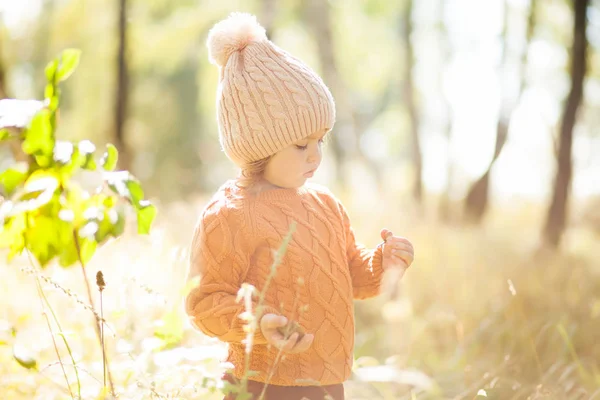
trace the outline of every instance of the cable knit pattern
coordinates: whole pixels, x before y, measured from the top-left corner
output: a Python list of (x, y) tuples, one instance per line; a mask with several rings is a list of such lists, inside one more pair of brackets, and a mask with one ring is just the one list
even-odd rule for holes
[(211, 30), (207, 44), (209, 48), (209, 58), (220, 67), (220, 81), (217, 94), (217, 118), (221, 145), (227, 156), (240, 167), (270, 156), (295, 142), (323, 129), (332, 129), (335, 122), (335, 105), (331, 93), (320, 77), (308, 66), (268, 40), (263, 29), (250, 14), (233, 13), (230, 17), (216, 24)]
[[(339, 201), (326, 189), (316, 185), (308, 185), (298, 189), (274, 189), (248, 197), (230, 181), (221, 188), (205, 208), (199, 221), (192, 245), (190, 269), (190, 277), (200, 275), (200, 282), (186, 298), (186, 311), (194, 327), (207, 334), (229, 343), (229, 360), (235, 366), (234, 375), (240, 379), (244, 374), (243, 322), (238, 318), (245, 305), (235, 302), (237, 291), (245, 281), (260, 290), (264, 287), (273, 259), (273, 252), (279, 248), (293, 221), (298, 224), (280, 266), (267, 291), (265, 308), (267, 312), (280, 314), (297, 321), (309, 333), (315, 334), (313, 345), (304, 353), (286, 355), (275, 368), (271, 384), (293, 386), (308, 385), (311, 379), (326, 385), (342, 383), (350, 377), (353, 358), (354, 336), (354, 318), (353, 299), (362, 299), (378, 295), (383, 272), (381, 246), (372, 251), (357, 243), (346, 211)], [(254, 339), (250, 369), (259, 373), (251, 379), (264, 383), (279, 351), (267, 345), (264, 337), (259, 331)]]

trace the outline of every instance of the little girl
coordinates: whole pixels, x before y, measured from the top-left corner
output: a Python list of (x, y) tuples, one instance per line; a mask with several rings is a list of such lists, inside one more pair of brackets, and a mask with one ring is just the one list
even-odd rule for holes
[[(229, 344), (229, 360), (235, 368), (225, 378), (232, 382), (243, 378), (245, 373), (245, 322), (239, 318), (244, 311), (244, 303), (235, 300), (242, 283), (249, 283), (259, 291), (265, 286), (276, 251), (295, 222), (296, 228), (274, 277), (269, 284), (251, 351), (249, 370), (257, 372), (249, 378), (248, 390), (257, 400), (267, 381), (266, 399), (324, 399), (326, 394), (336, 400), (344, 398), (342, 383), (350, 377), (353, 360), (354, 332), (353, 299), (364, 299), (378, 295), (384, 270), (391, 267), (405, 269), (413, 262), (414, 250), (409, 241), (382, 229), (383, 243), (371, 251), (357, 243), (347, 214), (341, 203), (326, 188), (305, 184), (321, 164), (323, 140), (334, 125), (335, 107), (331, 93), (317, 74), (302, 62), (268, 40), (263, 29), (251, 14), (233, 13), (210, 30), (207, 43), (210, 60), (219, 66), (220, 72), (217, 100), (217, 114), (221, 145), (227, 156), (241, 168), (241, 177), (223, 184), (202, 212), (192, 243), (189, 278), (200, 275), (199, 283), (186, 297), (186, 311), (194, 327)], [(290, 336), (284, 336), (280, 330), (293, 321), (301, 328)]]

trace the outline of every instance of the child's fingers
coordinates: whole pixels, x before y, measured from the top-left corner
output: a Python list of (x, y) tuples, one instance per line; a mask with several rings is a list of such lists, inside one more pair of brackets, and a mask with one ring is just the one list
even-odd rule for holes
[(310, 334), (306, 334), (302, 339), (300, 339), (293, 349), (293, 352), (303, 352), (309, 349), (314, 339), (314, 335)]
[(400, 255), (414, 258), (414, 250), (411, 248), (401, 245), (403, 246), (397, 245), (391, 245), (387, 244), (384, 248), (384, 257), (391, 257), (395, 255)]
[(394, 236), (387, 240), (386, 244), (390, 245), (399, 246), (397, 245), (406, 246), (412, 249), (413, 247), (412, 243), (407, 239), (402, 237)]
[(387, 241), (388, 237), (394, 236), (393, 235), (392, 231), (386, 229), (382, 229), (380, 233), (382, 240)]
[(394, 243), (389, 243), (386, 245), (392, 249), (402, 250), (410, 252), (414, 252), (414, 249), (412, 245), (406, 243), (400, 242), (392, 242)]
[(298, 333), (296, 332), (291, 335), (288, 340), (282, 340), (282, 347), (281, 347), (283, 351), (289, 352), (293, 349), (296, 344), (298, 340)]
[(391, 256), (395, 259), (400, 260), (406, 264), (407, 266), (411, 265), (414, 260), (414, 258), (411, 253), (403, 251), (393, 251)]
[(285, 348), (291, 338), (285, 339), (284, 336), (280, 333), (276, 331), (270, 335), (270, 341), (269, 339), (270, 344), (279, 349), (285, 350)]
[(264, 329), (275, 329), (279, 327), (285, 326), (287, 323), (287, 318), (282, 316), (280, 316), (273, 314), (265, 314), (261, 319), (261, 327)]

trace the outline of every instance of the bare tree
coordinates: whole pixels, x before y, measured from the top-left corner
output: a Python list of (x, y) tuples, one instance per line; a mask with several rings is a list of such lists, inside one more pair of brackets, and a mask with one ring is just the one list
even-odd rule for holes
[(319, 59), (324, 79), (330, 88), (336, 101), (336, 133), (332, 138), (331, 144), (336, 169), (335, 174), (338, 181), (341, 185), (345, 185), (346, 181), (343, 171), (343, 167), (347, 159), (355, 159), (363, 163), (374, 177), (379, 186), (381, 183), (381, 174), (379, 166), (372, 160), (364, 154), (360, 146), (360, 136), (391, 101), (392, 88), (388, 87), (385, 93), (376, 103), (364, 108), (367, 112), (358, 109), (351, 103), (351, 94), (340, 75), (335, 56), (333, 36), (331, 30), (331, 7), (327, 1), (319, 0), (308, 0), (302, 4), (305, 19), (316, 39)]
[(0, 17), (0, 100), (8, 97), (7, 93), (6, 70), (4, 56), (4, 30), (3, 23)]
[(118, 37), (117, 76), (115, 97), (115, 109), (114, 136), (115, 144), (120, 152), (119, 162), (122, 169), (130, 170), (131, 164), (131, 156), (125, 138), (125, 123), (127, 118), (128, 108), (129, 74), (127, 60), (127, 0), (119, 0), (118, 15)]
[(266, 33), (268, 38), (271, 39), (273, 31), (273, 26), (276, 15), (276, 9), (277, 5), (276, 0), (261, 0), (261, 24), (265, 27)]
[(317, 40), (317, 44), (318, 54), (324, 80), (331, 89), (332, 93), (336, 100), (336, 120), (337, 131), (331, 142), (331, 146), (336, 167), (336, 177), (344, 186), (345, 180), (342, 172), (345, 156), (342, 141), (352, 128), (351, 116), (349, 112), (350, 108), (343, 83), (339, 75), (333, 49), (334, 49), (333, 40), (330, 23), (330, 6), (326, 1), (318, 0), (309, 0), (303, 3), (305, 18)]
[(552, 197), (545, 224), (542, 234), (544, 243), (552, 248), (557, 248), (566, 226), (568, 198), (572, 174), (572, 152), (573, 130), (577, 117), (577, 112), (583, 97), (583, 83), (586, 72), (586, 59), (588, 43), (586, 33), (586, 16), (589, 0), (574, 0), (574, 28), (571, 52), (571, 86), (563, 111), (557, 155), (557, 167)]
[(421, 205), (423, 201), (423, 182), (422, 177), (423, 165), (421, 148), (419, 134), (419, 119), (415, 100), (413, 82), (413, 72), (414, 58), (413, 47), (411, 43), (412, 25), (412, 18), (413, 0), (408, 0), (404, 5), (403, 11), (401, 14), (400, 28), (404, 51), (404, 68), (403, 91), (403, 97), (410, 122), (411, 144), (414, 177), (413, 182), (412, 194), (417, 204)]
[[(450, 199), (453, 188), (454, 174), (454, 161), (451, 154), (452, 132), (453, 125), (452, 122), (452, 113), (451, 106), (446, 96), (444, 94), (443, 101), (446, 117), (444, 129), (446, 134), (448, 158), (446, 168), (446, 187), (440, 198), (439, 209), (439, 215), (441, 220), (445, 222), (450, 221), (451, 213)], [(449, 40), (447, 27), (444, 19), (446, 0), (440, 0), (438, 7), (439, 14), (438, 17), (438, 34), (442, 56), (442, 62), (438, 65), (440, 66), (438, 78), (440, 90), (444, 89), (444, 77), (445, 67), (449, 64), (451, 56), (451, 50)]]
[[(535, 23), (535, 15), (536, 0), (530, 0), (526, 31), (526, 40), (522, 55), (520, 73), (520, 84), (518, 93), (516, 97), (517, 101), (512, 101), (510, 94), (505, 90), (502, 97), (502, 105), (496, 129), (495, 147), (492, 159), (483, 175), (471, 186), (465, 200), (465, 216), (469, 222), (480, 223), (485, 213), (489, 203), (489, 189), (490, 175), (493, 168), (506, 143), (511, 119), (518, 101), (521, 97), (526, 86), (526, 70), (528, 62), (528, 50), (534, 33)], [(503, 47), (502, 56), (502, 74), (506, 76), (507, 70), (508, 53), (507, 48), (508, 16), (509, 10), (507, 2), (505, 0), (504, 5), (505, 10), (504, 15)]]

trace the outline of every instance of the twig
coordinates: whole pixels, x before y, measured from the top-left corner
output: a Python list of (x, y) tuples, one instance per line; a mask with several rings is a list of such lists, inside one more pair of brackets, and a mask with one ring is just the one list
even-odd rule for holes
[[(102, 271), (98, 271), (96, 275), (96, 281), (100, 294), (100, 298), (101, 316), (103, 320), (103, 291), (106, 285), (104, 279)], [(104, 325), (103, 321), (100, 325), (101, 340), (103, 357), (103, 375), (104, 387), (106, 387), (106, 357), (104, 335)]]
[[(74, 369), (83, 371), (93, 379), (100, 384), (102, 384), (102, 382), (91, 373), (91, 372), (77, 364), (69, 364), (65, 363), (64, 365), (73, 367)], [(43, 368), (39, 371), (42, 372), (47, 369), (60, 363), (58, 362), (54, 362), (48, 364)]]
[[(73, 236), (78, 258), (86, 288), (90, 304), (93, 310), (95, 310), (94, 302), (88, 278), (86, 272), (85, 268), (85, 264), (82, 258), (78, 235), (74, 230), (73, 232)], [(97, 336), (101, 346), (103, 346), (103, 344), (100, 327), (100, 318), (96, 317), (98, 313), (94, 312), (95, 328)], [(111, 393), (113, 397), (116, 397), (116, 394), (110, 371), (109, 365), (107, 362), (106, 366), (106, 370), (108, 377)]]
[[(296, 222), (293, 221), (288, 232), (284, 238), (281, 245), (275, 254), (273, 262), (271, 266), (270, 271), (264, 286), (260, 292), (258, 304), (256, 310), (254, 330), (250, 330), (247, 340), (252, 340), (255, 332), (256, 326), (260, 323), (260, 319), (262, 315), (262, 309), (264, 301), (265, 301), (266, 293), (271, 281), (274, 277), (277, 271), (277, 268), (281, 262), (284, 254), (288, 246), (296, 227)], [(250, 352), (246, 352), (245, 357), (245, 373), (242, 379), (243, 392), (247, 390), (248, 372), (250, 361)]]
[(54, 385), (58, 389), (60, 389), (63, 393), (68, 394), (70, 394), (71, 391), (70, 388), (66, 388), (57, 382), (56, 383), (53, 379), (46, 375), (40, 370), (41, 371), (37, 371), (39, 375), (40, 375), (45, 379)]
[(46, 276), (31, 268), (20, 267), (21, 271), (31, 275), (37, 276), (44, 281), (55, 288), (63, 292), (67, 296), (72, 298), (85, 309), (93, 313), (97, 319), (106, 324), (109, 329), (114, 336), (117, 333), (108, 325), (107, 321), (102, 318), (90, 305), (86, 303), (75, 293), (69, 289), (64, 288), (50, 278)]
[[(27, 250), (28, 259), (32, 267), (36, 280), (36, 284), (42, 307), (44, 316), (48, 325), (57, 355), (67, 382), (69, 392), (73, 399), (73, 396), (63, 363), (62, 361), (55, 342), (53, 333), (50, 322), (44, 307), (44, 302), (50, 311), (57, 326), (61, 333), (64, 331), (51, 305), (44, 292), (39, 279), (39, 274), (35, 273), (35, 270), (33, 269), (34, 263), (32, 256), (29, 250)], [(67, 350), (70, 358), (74, 366), (76, 363), (71, 348), (63, 333), (60, 335)], [(78, 396), (81, 400), (81, 382), (76, 368), (75, 373), (78, 386)]]
[[(72, 298), (85, 309), (93, 313), (100, 322), (104, 324), (104, 327), (109, 329), (114, 338), (118, 340), (121, 337), (111, 327), (106, 320), (99, 315), (91, 306), (83, 301), (77, 294), (70, 290), (61, 286), (50, 278), (31, 268), (21, 267), (21, 271), (33, 276), (38, 277), (43, 281), (67, 295), (67, 296)], [(149, 387), (150, 382), (143, 372), (138, 369), (137, 371)], [(126, 354), (129, 358), (136, 365), (136, 360), (130, 352), (127, 351), (122, 354)], [(95, 377), (94, 378), (99, 384), (103, 383)], [(155, 394), (163, 398), (165, 397), (155, 392)], [(70, 350), (68, 343), (64, 343), (67, 345), (67, 349)], [(81, 369), (85, 371), (83, 368), (79, 367)]]
[(72, 399), (75, 399), (71, 389), (69, 380), (65, 370), (59, 350), (55, 340), (53, 330), (44, 305), (42, 298), (41, 286), (39, 281), (36, 277), (36, 284), (38, 292), (39, 299), (42, 307), (42, 313), (46, 321), (49, 330), (53, 345), (61, 367), (67, 386), (70, 395)]
[[(283, 348), (280, 346), (278, 353), (270, 370), (267, 378), (264, 384), (258, 400), (263, 400), (269, 383), (273, 376), (277, 365), (278, 364), (283, 352)], [(294, 297), (294, 301), (292, 305), (292, 311), (296, 310), (297, 302), (299, 296), (298, 289), (298, 285), (296, 285), (296, 293)], [(293, 314), (289, 318), (293, 320)], [(290, 333), (286, 332), (286, 336)]]

